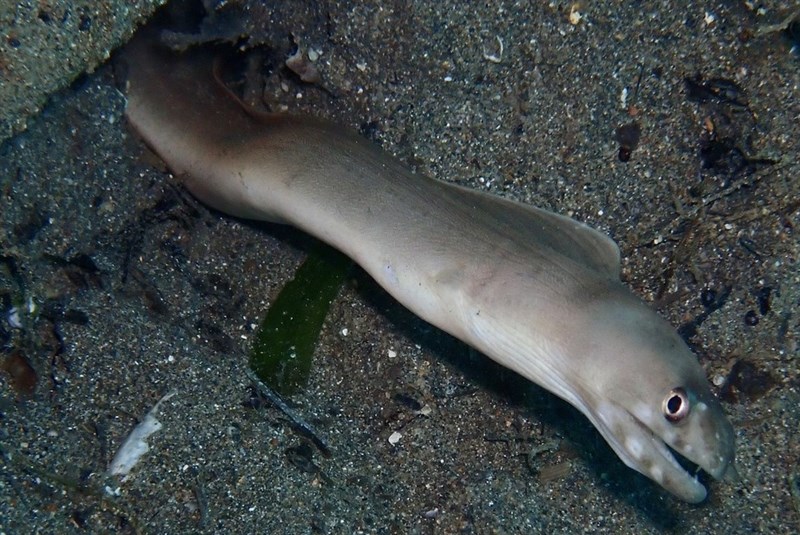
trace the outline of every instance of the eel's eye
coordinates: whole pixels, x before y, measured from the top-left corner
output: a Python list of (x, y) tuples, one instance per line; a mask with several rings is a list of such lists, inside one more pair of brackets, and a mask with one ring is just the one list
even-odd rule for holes
[(668, 421), (675, 423), (679, 422), (686, 418), (690, 411), (690, 404), (688, 396), (686, 392), (683, 388), (678, 387), (672, 389), (664, 399), (662, 408), (664, 416)]

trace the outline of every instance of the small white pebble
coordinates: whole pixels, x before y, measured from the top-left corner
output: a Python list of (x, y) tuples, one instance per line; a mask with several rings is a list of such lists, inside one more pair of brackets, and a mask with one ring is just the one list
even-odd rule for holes
[(569, 15), (569, 20), (570, 24), (574, 25), (578, 25), (581, 21), (583, 17), (579, 10), (580, 6), (577, 2), (571, 5)]
[(389, 436), (388, 441), (390, 444), (395, 445), (399, 442), (402, 436), (399, 432), (395, 431)]
[(388, 357), (391, 358), (396, 358), (397, 356), (397, 352), (394, 350), (393, 349), (389, 349), (388, 352)]
[(349, 331), (348, 328), (342, 328), (340, 332), (342, 336), (348, 336)]
[(315, 62), (319, 57), (322, 53), (313, 48), (309, 48), (307, 54), (308, 58), (311, 62)]
[(715, 375), (712, 381), (714, 385), (718, 387), (725, 383), (725, 378), (722, 374), (718, 374), (716, 375)]
[(366, 71), (367, 67), (366, 63), (364, 62), (359, 62), (357, 63), (356, 64), (356, 68), (361, 71), (364, 72)]
[(15, 329), (22, 329), (22, 324), (21, 319), (17, 307), (12, 307), (9, 311), (7, 317), (7, 321), (10, 326)]
[(438, 508), (434, 508), (430, 510), (429, 510), (424, 513), (424, 517), (430, 519), (435, 519), (439, 517), (440, 515), (440, 511)]

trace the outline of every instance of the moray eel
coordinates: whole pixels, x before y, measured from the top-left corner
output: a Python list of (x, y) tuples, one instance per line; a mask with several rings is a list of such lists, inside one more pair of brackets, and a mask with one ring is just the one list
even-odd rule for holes
[(734, 471), (734, 432), (708, 385), (703, 369), (675, 330), (620, 282), (620, 254), (615, 241), (583, 224), (554, 213), (416, 174), (363, 138), (331, 123), (311, 118), (246, 110), (214, 76), (212, 55), (201, 50), (178, 55), (160, 48), (152, 37), (138, 37), (119, 54), (127, 70), (127, 120), (194, 196), (213, 208), (238, 217), (290, 224), (343, 251), (367, 272), (400, 303), (431, 324), (464, 341), (492, 359), (566, 400), (586, 415), (625, 463), (686, 502), (701, 502), (707, 490), (673, 458), (670, 448), (717, 478)]

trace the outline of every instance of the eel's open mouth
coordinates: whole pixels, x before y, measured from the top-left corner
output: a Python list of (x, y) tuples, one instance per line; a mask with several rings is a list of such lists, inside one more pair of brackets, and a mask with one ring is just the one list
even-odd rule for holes
[[(699, 441), (682, 441), (683, 448), (676, 447), (675, 440), (670, 444), (630, 412), (619, 407), (614, 407), (614, 418), (609, 418), (609, 412), (605, 411), (602, 418), (596, 413), (589, 417), (612, 448), (626, 465), (648, 477), (679, 498), (690, 503), (700, 503), (706, 498), (707, 490), (696, 477), (697, 471), (692, 474), (677, 460), (676, 454), (704, 471), (716, 479), (735, 474), (732, 455), (727, 455), (727, 449), (722, 444), (728, 437), (717, 432), (711, 440)], [(606, 403), (605, 410), (610, 407)]]

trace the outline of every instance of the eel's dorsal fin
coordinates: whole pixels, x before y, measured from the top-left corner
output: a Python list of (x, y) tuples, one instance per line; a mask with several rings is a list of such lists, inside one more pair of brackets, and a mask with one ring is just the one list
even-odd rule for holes
[(474, 193), (472, 201), (474, 208), (493, 218), (497, 224), (504, 226), (503, 233), (510, 236), (516, 243), (537, 247), (545, 246), (559, 254), (595, 272), (602, 277), (619, 281), (620, 271), (620, 252), (616, 243), (607, 235), (571, 218), (519, 202), (497, 197), (485, 195), (466, 189)]

